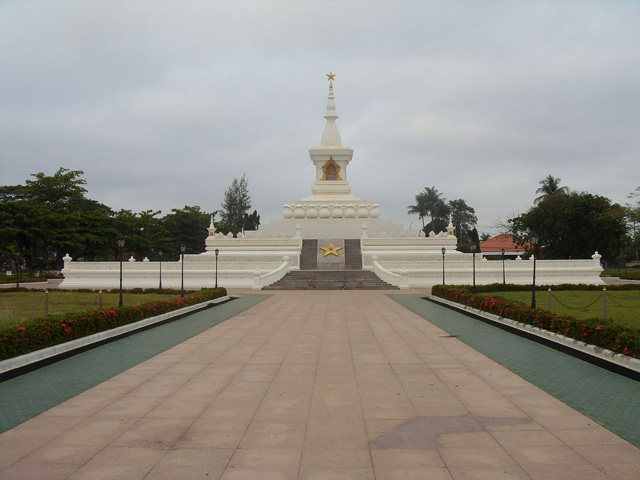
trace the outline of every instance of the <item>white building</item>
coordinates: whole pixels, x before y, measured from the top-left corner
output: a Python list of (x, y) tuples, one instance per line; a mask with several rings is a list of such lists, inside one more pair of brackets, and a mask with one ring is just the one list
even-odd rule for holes
[[(425, 237), (422, 231), (406, 231), (402, 225), (381, 218), (379, 205), (352, 195), (348, 177), (348, 167), (353, 157), (353, 149), (343, 145), (336, 121), (337, 115), (332, 81), (335, 74), (330, 73), (326, 121), (319, 145), (309, 150), (309, 155), (316, 172), (311, 187), (311, 195), (283, 206), (283, 218), (262, 226), (256, 231), (246, 231), (235, 236), (216, 233), (212, 218), (204, 253), (185, 255), (184, 262), (162, 262), (162, 285), (179, 289), (183, 278), (186, 289), (214, 286), (216, 278), (220, 286), (260, 289), (270, 286), (287, 276), (285, 283), (293, 276), (289, 288), (306, 288), (323, 285), (327, 288), (373, 287), (375, 276), (393, 286), (401, 288), (426, 287), (442, 282), (444, 277), (446, 283), (472, 283), (473, 270), (477, 284), (501, 282), (503, 278), (503, 264), (475, 258), (471, 255), (456, 251), (457, 242), (451, 223), (446, 231)], [(119, 284), (119, 262), (74, 262), (66, 255), (61, 288), (117, 288)], [(538, 261), (536, 268), (537, 283), (542, 284), (575, 283), (601, 283), (598, 252), (590, 260)], [(129, 260), (123, 270), (125, 288), (155, 288), (159, 284), (160, 264), (146, 260), (139, 262)], [(509, 283), (531, 283), (533, 261), (509, 261), (504, 273)]]

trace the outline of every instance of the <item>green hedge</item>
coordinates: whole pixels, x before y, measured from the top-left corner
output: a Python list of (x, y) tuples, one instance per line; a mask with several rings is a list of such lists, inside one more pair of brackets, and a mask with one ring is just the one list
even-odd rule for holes
[[(134, 288), (132, 289), (126, 289), (122, 292), (126, 294), (146, 294), (151, 293), (169, 295), (180, 295), (181, 290), (177, 289), (163, 288), (165, 289), (151, 288)], [(64, 289), (59, 291), (67, 292), (86, 293), (97, 293), (101, 292), (106, 293), (114, 293), (119, 294), (120, 290), (118, 288), (112, 289), (102, 289), (102, 290), (86, 288), (80, 288), (76, 289)], [(43, 288), (39, 289), (24, 287), (7, 287), (5, 288), (0, 288), (0, 294), (14, 292), (44, 292), (52, 288)], [(195, 290), (184, 290), (187, 295), (195, 292)]]
[(144, 319), (224, 296), (228, 293), (223, 287), (215, 289), (205, 289), (189, 294), (184, 297), (176, 297), (165, 301), (151, 302), (133, 307), (108, 308), (77, 313), (62, 314), (45, 317), (0, 329), (0, 360), (6, 359), (63, 343)]
[[(494, 283), (496, 284), (480, 285), (476, 285), (476, 292), (481, 293), (501, 292), (510, 291), (532, 291), (532, 285), (510, 284)], [(601, 285), (573, 284), (562, 284), (553, 286), (545, 285), (536, 285), (536, 291), (547, 291), (550, 287), (552, 291), (562, 291), (566, 290), (577, 291), (602, 291), (605, 286)], [(617, 291), (640, 290), (640, 284), (622, 284), (618, 285), (606, 285), (607, 291)]]
[(579, 320), (567, 315), (560, 315), (541, 309), (532, 309), (526, 304), (509, 300), (496, 296), (475, 295), (465, 286), (447, 286), (437, 285), (432, 288), (432, 295), (500, 316), (566, 336), (619, 353), (640, 359), (640, 330), (614, 324), (609, 320), (595, 319)]

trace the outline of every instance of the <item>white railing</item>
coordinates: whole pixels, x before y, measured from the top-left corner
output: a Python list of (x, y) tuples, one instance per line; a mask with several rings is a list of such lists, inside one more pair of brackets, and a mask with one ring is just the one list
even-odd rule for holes
[(374, 255), (371, 257), (372, 263), (372, 269), (375, 274), (381, 279), (387, 283), (398, 287), (401, 289), (409, 289), (407, 269), (403, 269), (401, 274), (397, 274), (385, 269), (378, 261), (378, 257)]
[(290, 258), (284, 255), (282, 264), (276, 269), (270, 272), (261, 275), (258, 270), (254, 270), (253, 275), (253, 283), (252, 290), (260, 290), (264, 287), (273, 283), (274, 283), (284, 277), (292, 268), (290, 268)]

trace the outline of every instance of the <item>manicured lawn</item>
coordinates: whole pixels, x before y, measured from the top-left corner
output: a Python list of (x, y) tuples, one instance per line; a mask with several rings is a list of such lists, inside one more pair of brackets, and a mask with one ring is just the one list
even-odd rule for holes
[[(45, 295), (42, 291), (26, 292), (0, 292), (0, 327), (34, 319), (45, 315)], [(82, 293), (57, 290), (49, 290), (49, 314), (54, 314), (85, 311), (99, 308), (99, 293)], [(124, 306), (133, 306), (148, 302), (169, 300), (173, 295), (151, 293), (139, 294), (132, 294), (124, 292), (123, 300)], [(103, 308), (118, 306), (119, 293), (103, 293)]]
[(610, 277), (620, 277), (626, 279), (636, 280), (640, 280), (640, 268), (627, 268), (626, 270), (623, 268), (606, 268), (601, 274), (601, 276)]
[[(577, 319), (596, 318), (603, 318), (603, 306), (602, 291), (563, 291), (553, 292), (551, 309), (553, 313), (570, 315)], [(617, 291), (607, 292), (607, 317), (617, 324), (634, 327), (640, 329), (640, 291), (635, 290), (631, 291)], [(499, 296), (506, 299), (520, 302), (531, 305), (531, 292), (515, 291), (509, 292), (484, 293), (481, 295), (492, 296)], [(536, 303), (538, 308), (547, 309), (548, 292), (538, 291), (536, 295)]]

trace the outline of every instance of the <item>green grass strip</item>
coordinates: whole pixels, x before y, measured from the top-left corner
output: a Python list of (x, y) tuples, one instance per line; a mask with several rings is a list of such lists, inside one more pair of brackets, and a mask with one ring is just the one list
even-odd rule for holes
[(417, 295), (396, 295), (389, 297), (450, 334), (455, 335), (463, 342), (597, 422), (628, 441), (640, 447), (640, 416), (637, 411), (640, 400), (640, 382), (627, 378), (566, 354), (490, 325), (462, 314), (427, 301)]
[(150, 358), (228, 319), (268, 298), (266, 295), (248, 295), (190, 315), (186, 317), (95, 348), (15, 378), (0, 383), (0, 433), (12, 428)]

